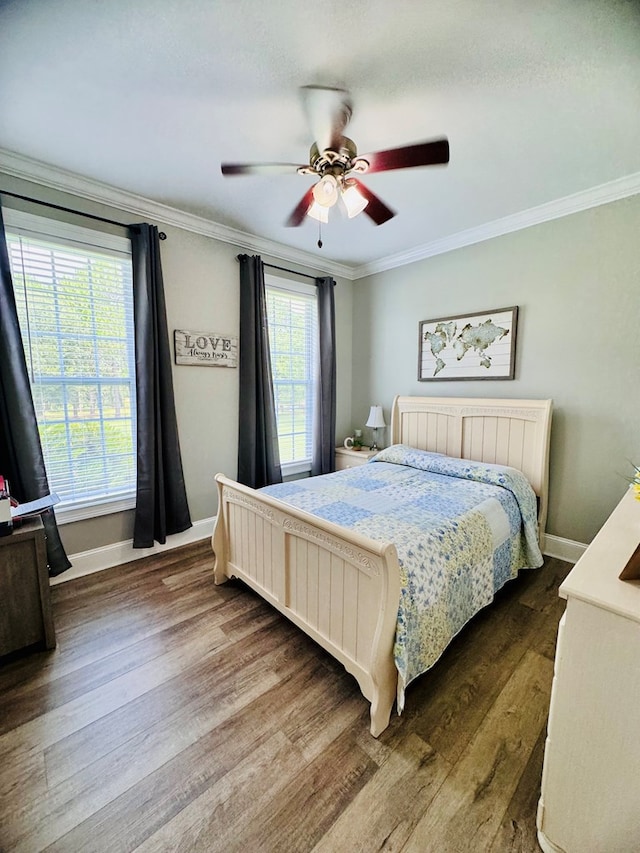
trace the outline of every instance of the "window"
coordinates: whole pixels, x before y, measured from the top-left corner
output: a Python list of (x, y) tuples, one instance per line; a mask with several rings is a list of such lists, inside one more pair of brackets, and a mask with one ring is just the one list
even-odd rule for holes
[(130, 240), (14, 211), (6, 211), (7, 242), (19, 320), (50, 488), (60, 496), (60, 520), (68, 521), (134, 506), (136, 480), (135, 435), (136, 428), (132, 274)]
[(315, 395), (317, 351), (317, 302), (315, 286), (296, 283), (268, 275), (265, 279), (268, 324), (280, 458), (284, 475), (310, 471), (313, 445), (313, 414)]

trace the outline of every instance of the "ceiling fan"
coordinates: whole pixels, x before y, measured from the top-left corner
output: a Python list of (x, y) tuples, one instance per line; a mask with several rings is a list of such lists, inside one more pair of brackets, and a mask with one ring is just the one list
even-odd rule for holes
[(359, 180), (359, 176), (370, 173), (422, 166), (445, 164), (449, 162), (449, 146), (447, 138), (443, 138), (376, 152), (360, 156), (354, 142), (343, 134), (352, 114), (352, 103), (348, 92), (343, 89), (310, 85), (301, 87), (303, 103), (309, 124), (315, 140), (311, 147), (308, 164), (276, 163), (222, 163), (221, 169), (224, 176), (289, 174), (293, 172), (316, 177), (317, 181), (303, 196), (286, 221), (287, 226), (300, 226), (307, 215), (321, 222), (328, 222), (328, 210), (341, 199), (350, 219), (364, 211), (378, 226), (394, 217), (396, 213)]

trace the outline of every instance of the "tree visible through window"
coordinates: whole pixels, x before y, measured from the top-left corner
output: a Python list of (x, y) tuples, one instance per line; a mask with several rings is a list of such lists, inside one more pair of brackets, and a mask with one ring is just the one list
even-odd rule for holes
[(88, 506), (128, 498), (135, 494), (135, 364), (133, 348), (133, 310), (130, 241), (9, 211), (7, 218), (7, 241), (19, 319), (50, 488), (61, 497), (61, 508)]
[(317, 349), (317, 305), (315, 287), (286, 281), (267, 275), (266, 282), (267, 312), (280, 458), (285, 473), (310, 470), (313, 444), (313, 410), (315, 395)]

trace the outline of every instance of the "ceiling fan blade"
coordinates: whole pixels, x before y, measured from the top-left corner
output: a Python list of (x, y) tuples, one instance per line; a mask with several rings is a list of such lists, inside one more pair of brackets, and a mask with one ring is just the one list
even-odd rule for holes
[(313, 195), (313, 185), (307, 191), (298, 204), (291, 213), (285, 223), (287, 227), (296, 227), (302, 224), (307, 213), (314, 200)]
[(396, 215), (395, 211), (388, 207), (384, 202), (357, 179), (350, 179), (353, 180), (358, 190), (369, 202), (362, 212), (366, 214), (373, 220), (376, 225), (380, 225), (385, 223)]
[(352, 105), (348, 91), (343, 89), (309, 85), (301, 88), (301, 94), (308, 123), (315, 141), (320, 152), (328, 148), (337, 149), (344, 131), (352, 115)]
[(226, 176), (245, 175), (261, 175), (266, 176), (271, 175), (296, 173), (299, 168), (305, 168), (305, 166), (299, 164), (283, 163), (249, 163), (245, 164), (223, 163), (221, 167), (222, 174)]
[(449, 163), (449, 144), (446, 138), (439, 139), (377, 152), (360, 156), (369, 162), (368, 173), (423, 166)]

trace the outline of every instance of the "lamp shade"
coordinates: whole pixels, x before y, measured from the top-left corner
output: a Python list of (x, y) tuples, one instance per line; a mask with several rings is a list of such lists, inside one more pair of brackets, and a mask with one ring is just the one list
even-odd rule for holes
[(331, 174), (325, 174), (314, 186), (312, 192), (315, 202), (319, 205), (326, 207), (330, 207), (334, 205), (338, 199), (339, 190), (337, 178)]
[(363, 211), (369, 202), (357, 189), (355, 186), (348, 186), (342, 193), (342, 197), (349, 219), (354, 217)]
[(365, 425), (370, 428), (381, 428), (386, 426), (383, 414), (382, 406), (378, 405), (374, 405), (370, 407), (370, 411), (368, 419)]
[(329, 215), (328, 208), (320, 205), (315, 201), (314, 201), (307, 212), (307, 215), (313, 218), (322, 223), (328, 223), (329, 219)]

